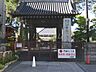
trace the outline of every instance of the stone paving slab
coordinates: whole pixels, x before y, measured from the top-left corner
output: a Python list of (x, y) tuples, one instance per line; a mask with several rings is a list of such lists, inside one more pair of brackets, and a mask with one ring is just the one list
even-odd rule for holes
[(36, 62), (37, 64), (37, 66), (33, 68), (31, 65), (32, 65), (32, 62), (30, 61), (24, 61), (20, 62), (20, 63), (9, 66), (4, 72), (85, 72), (74, 62), (46, 62), (48, 61), (44, 62), (45, 61), (41, 62)]

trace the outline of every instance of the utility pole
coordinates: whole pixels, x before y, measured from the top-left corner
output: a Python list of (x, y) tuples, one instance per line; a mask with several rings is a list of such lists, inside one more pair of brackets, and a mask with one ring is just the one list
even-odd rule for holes
[(90, 60), (89, 49), (88, 45), (89, 39), (89, 23), (88, 10), (88, 0), (85, 0), (86, 10), (86, 29), (87, 33), (86, 31), (87, 38), (87, 42), (86, 51), (86, 64), (90, 64)]
[(89, 23), (88, 10), (88, 0), (85, 0), (86, 10), (86, 28), (87, 34), (86, 32), (87, 38), (87, 42), (89, 42)]

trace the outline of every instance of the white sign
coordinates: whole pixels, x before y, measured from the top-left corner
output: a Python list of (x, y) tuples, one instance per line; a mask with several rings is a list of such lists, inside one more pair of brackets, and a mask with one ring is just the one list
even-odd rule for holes
[(16, 47), (18, 48), (19, 46), (19, 48), (22, 47), (22, 43), (17, 43)]
[(58, 49), (58, 58), (76, 58), (76, 50), (74, 49)]
[(70, 49), (71, 47), (71, 42), (70, 44), (71, 40), (71, 18), (65, 18), (63, 19), (63, 23), (62, 36), (62, 42), (65, 42), (62, 44), (62, 48), (68, 49), (66, 48)]

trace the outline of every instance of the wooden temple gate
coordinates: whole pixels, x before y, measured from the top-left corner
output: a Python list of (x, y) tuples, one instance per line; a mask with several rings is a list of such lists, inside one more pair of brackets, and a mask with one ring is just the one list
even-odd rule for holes
[[(45, 19), (43, 18), (29, 18), (31, 19), (26, 18), (22, 19), (29, 22), (27, 22), (27, 26), (29, 29), (28, 28), (29, 32), (29, 35), (30, 33), (29, 38), (27, 41), (22, 41), (23, 45), (23, 48), (27, 47), (28, 49), (28, 51), (24, 51), (20, 52), (23, 53), (20, 55), (24, 54), (23, 55), (26, 55), (26, 59), (28, 60), (31, 60), (33, 55), (35, 55), (38, 61), (39, 60), (43, 60), (41, 59), (46, 60), (55, 60), (55, 59), (57, 56), (57, 49), (60, 48), (61, 48), (62, 44), (62, 38), (61, 40), (62, 36), (61, 38), (62, 34), (62, 22), (63, 24), (62, 18), (58, 19), (60, 18), (53, 18), (55, 19), (51, 18), (50, 19), (51, 16), (48, 17), (50, 18)], [(56, 32), (57, 35), (55, 36), (57, 36), (55, 44), (54, 42), (53, 45), (54, 43), (56, 48), (53, 50), (52, 49), (52, 43), (49, 43), (49, 45), (50, 49), (43, 49), (41, 48), (40, 50), (39, 45), (37, 48), (36, 45), (38, 42), (37, 43), (36, 36), (36, 29), (37, 27), (52, 28), (56, 28), (57, 32), (56, 30), (57, 34)], [(24, 58), (23, 60), (25, 60), (25, 58), (22, 56), (20, 56)], [(40, 44), (42, 44), (42, 42), (38, 43)]]
[[(29, 39), (25, 40), (27, 41), (21, 40), (22, 44), (23, 43), (25, 42), (26, 46), (27, 49), (28, 47), (28, 51), (21, 51), (20, 54), (21, 52), (20, 56), (21, 60), (32, 60), (32, 56), (35, 55), (37, 60), (55, 60), (59, 59), (57, 57), (57, 49), (58, 49), (62, 48), (62, 34), (63, 24), (63, 20), (64, 18), (68, 18), (72, 19), (77, 13), (76, 9), (75, 11), (75, 7), (74, 3), (71, 3), (71, 1), (69, 5), (69, 2), (70, 1), (61, 1), (57, 0), (47, 1), (41, 1), (43, 0), (39, 1), (33, 0), (30, 2), (21, 2), (19, 6), (17, 8), (15, 12), (13, 13), (12, 14), (13, 17), (17, 17), (20, 18), (21, 24), (21, 34), (23, 29), (23, 24), (25, 24), (25, 26), (28, 30), (27, 35), (27, 37), (29, 33)], [(43, 49), (38, 49), (38, 47), (36, 47), (36, 42), (37, 44), (36, 37), (36, 29), (37, 27), (52, 28), (56, 28), (57, 35), (56, 42), (55, 41), (56, 48), (53, 50), (51, 47), (52, 46), (48, 46), (51, 48), (48, 50), (49, 49), (41, 50)], [(73, 7), (71, 10), (70, 6)], [(23, 46), (24, 48), (24, 45)]]

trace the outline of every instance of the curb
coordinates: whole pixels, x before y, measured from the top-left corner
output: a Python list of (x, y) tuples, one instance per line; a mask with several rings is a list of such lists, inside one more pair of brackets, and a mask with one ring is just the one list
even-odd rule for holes
[(0, 70), (0, 72), (3, 72), (10, 64), (15, 63), (18, 59), (15, 60), (10, 62), (6, 64), (5, 64), (4, 68)]
[(0, 72), (2, 72), (11, 64), (15, 63), (19, 58), (18, 54), (17, 56), (16, 54), (17, 59), (5, 64), (4, 68), (0, 70)]
[(88, 72), (78, 63), (76, 63), (79, 68), (81, 68), (84, 72)]

